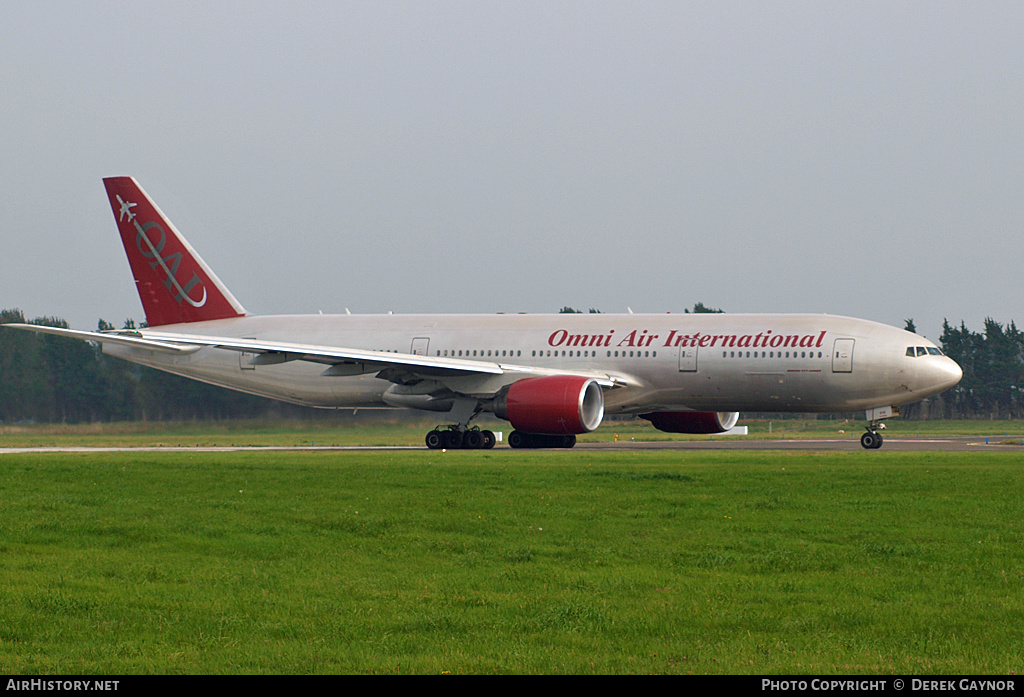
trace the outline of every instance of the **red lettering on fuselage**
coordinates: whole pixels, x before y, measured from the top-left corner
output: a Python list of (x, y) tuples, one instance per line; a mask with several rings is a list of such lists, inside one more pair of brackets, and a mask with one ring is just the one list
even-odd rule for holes
[(592, 335), (582, 334), (570, 334), (566, 329), (559, 329), (552, 333), (548, 338), (548, 345), (555, 347), (561, 346), (580, 347), (596, 347), (609, 346), (614, 329), (607, 334), (596, 334)]
[[(724, 348), (819, 348), (823, 346), (826, 333), (823, 329), (817, 334), (774, 334), (770, 329), (754, 334), (722, 334), (714, 335), (697, 332), (692, 334), (681, 334), (676, 330), (671, 330), (661, 345), (666, 348), (681, 347), (686, 348), (699, 347), (703, 348), (720, 346)], [(567, 329), (558, 329), (548, 337), (548, 345), (554, 347), (564, 346), (575, 347), (610, 347), (615, 329), (602, 334), (571, 334)], [(651, 346), (655, 340), (660, 339), (660, 334), (652, 334), (646, 329), (633, 329), (614, 345), (618, 347), (642, 348)]]

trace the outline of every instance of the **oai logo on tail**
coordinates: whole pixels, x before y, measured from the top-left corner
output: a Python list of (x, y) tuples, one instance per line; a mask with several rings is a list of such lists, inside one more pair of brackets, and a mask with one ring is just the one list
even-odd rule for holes
[[(197, 273), (193, 272), (192, 277), (184, 287), (178, 282), (176, 275), (183, 256), (181, 252), (176, 252), (165, 257), (161, 256), (167, 241), (167, 236), (163, 227), (158, 222), (139, 223), (136, 215), (129, 210), (138, 204), (123, 200), (120, 195), (116, 195), (120, 206), (120, 221), (126, 214), (137, 232), (135, 240), (137, 249), (145, 258), (150, 260), (150, 267), (155, 270), (159, 267), (167, 278), (163, 282), (179, 305), (184, 301), (196, 308), (204, 307), (207, 299), (207, 292)], [(202, 299), (194, 300), (188, 294), (197, 284), (202, 290)], [(155, 241), (148, 236), (148, 231), (155, 228), (159, 233), (159, 238)]]

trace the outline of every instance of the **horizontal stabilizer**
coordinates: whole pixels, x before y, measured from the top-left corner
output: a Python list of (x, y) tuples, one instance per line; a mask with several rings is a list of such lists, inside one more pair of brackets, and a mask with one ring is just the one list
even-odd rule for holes
[(41, 325), (13, 323), (7, 323), (0, 326), (37, 332), (100, 343), (110, 343), (131, 346), (170, 354), (183, 355), (194, 353), (199, 350), (201, 346), (177, 344), (143, 338), (134, 332), (122, 332), (114, 333), (81, 331)]

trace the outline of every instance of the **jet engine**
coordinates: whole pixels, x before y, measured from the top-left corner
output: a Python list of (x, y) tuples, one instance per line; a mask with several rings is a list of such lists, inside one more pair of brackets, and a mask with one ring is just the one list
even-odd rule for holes
[(552, 376), (548, 377), (528, 378), (513, 383), (504, 397), (497, 400), (494, 410), (497, 416), (508, 420), (519, 431), (536, 434), (578, 434), (592, 431), (600, 425), (604, 415), (604, 404), (602, 388), (595, 380), (576, 376)]
[(640, 415), (644, 419), (651, 421), (654, 427), (659, 430), (672, 433), (707, 434), (721, 433), (729, 430), (734, 427), (738, 420), (739, 412), (654, 412)]

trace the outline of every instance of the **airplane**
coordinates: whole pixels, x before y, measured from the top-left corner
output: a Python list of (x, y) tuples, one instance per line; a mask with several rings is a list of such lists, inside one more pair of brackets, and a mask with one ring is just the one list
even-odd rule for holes
[(730, 431), (742, 412), (865, 412), (867, 423), (860, 443), (867, 449), (881, 448), (883, 420), (899, 414), (899, 406), (917, 402), (958, 384), (963, 370), (930, 341), (915, 334), (873, 321), (823, 314), (693, 314), (297, 315), (251, 316), (132, 177), (112, 177), (103, 180), (147, 319), (144, 329), (85, 331), (21, 324), (3, 326), (98, 342), (106, 354), (211, 384), (302, 405), (330, 408), (400, 407), (446, 414), (447, 425), (431, 430), (424, 439), (428, 449), (494, 448), (497, 435), (470, 423), (481, 413), (493, 414), (514, 427), (507, 440), (511, 448), (574, 447), (577, 435), (596, 430), (607, 414), (637, 416), (664, 432), (712, 434)]
[(117, 198), (120, 208), (118, 212), (118, 222), (123, 221), (126, 214), (131, 222), (134, 218), (135, 214), (131, 212), (131, 208), (135, 207), (138, 204), (124, 201), (118, 194)]

